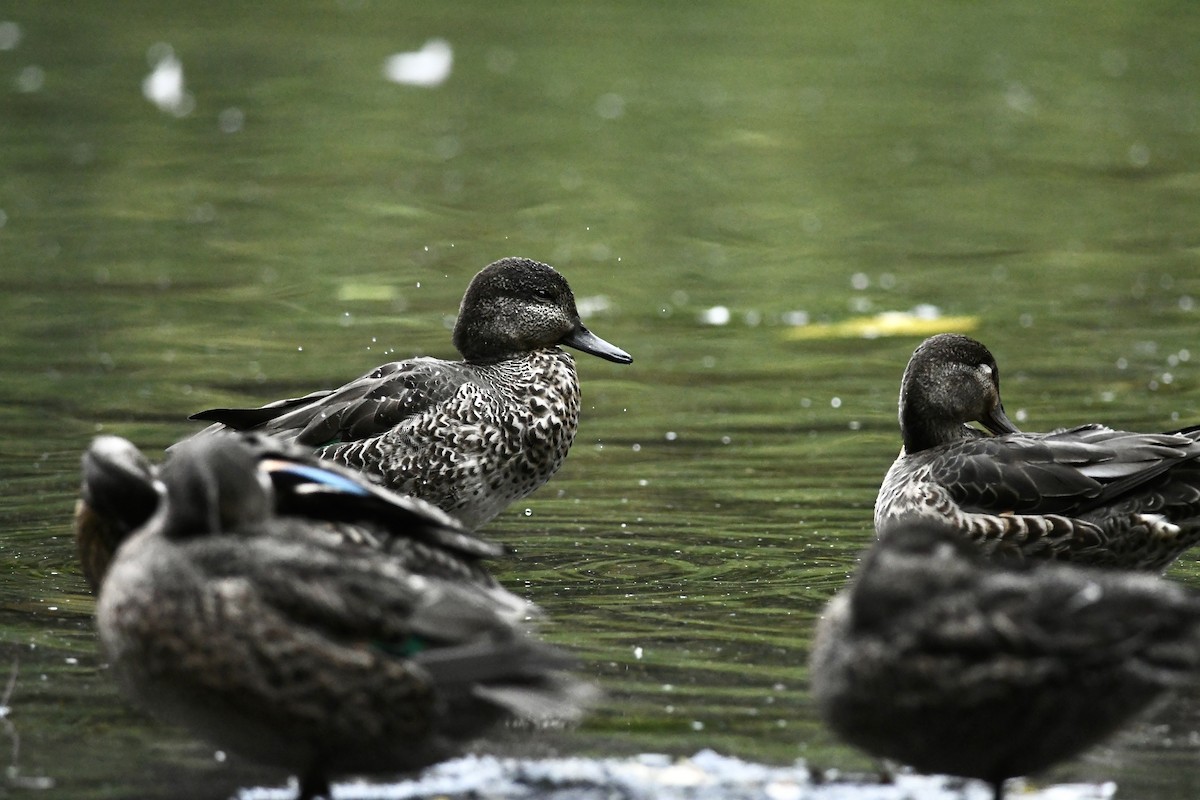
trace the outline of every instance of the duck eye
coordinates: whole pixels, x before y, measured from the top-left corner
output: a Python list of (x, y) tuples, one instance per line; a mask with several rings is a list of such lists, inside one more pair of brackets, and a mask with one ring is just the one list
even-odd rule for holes
[(543, 289), (537, 289), (533, 291), (534, 298), (540, 302), (549, 304), (555, 301), (553, 294), (549, 290)]

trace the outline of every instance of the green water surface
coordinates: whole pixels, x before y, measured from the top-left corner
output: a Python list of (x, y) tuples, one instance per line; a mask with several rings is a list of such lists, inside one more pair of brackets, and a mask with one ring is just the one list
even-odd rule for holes
[[(499, 737), (481, 748), (520, 754), (692, 753), (704, 747), (767, 762), (872, 770), (873, 765), (820, 727), (806, 692), (808, 642), (815, 618), (870, 540), (873, 494), (899, 446), (894, 413), (899, 374), (922, 333), (876, 338), (830, 334), (795, 339), (797, 321), (832, 325), (925, 304), (969, 321), (1000, 361), (1009, 416), (1031, 431), (1089, 421), (1157, 430), (1200, 421), (1200, 8), (1191, 2), (620, 2), (62, 2), (11, 0), (0, 12), (0, 678), (17, 669), (0, 743), (10, 789), (33, 784), (45, 798), (223, 797), (240, 785), (284, 780), (128, 710), (106, 673), (91, 626), (93, 602), (75, 564), (69, 525), (81, 451), (97, 431), (126, 435), (152, 454), (198, 428), (186, 415), (216, 405), (257, 403), (343, 382), (386, 360), (418, 354), (453, 356), (447, 325), (473, 272), (502, 255), (525, 255), (555, 264), (570, 280), (595, 332), (636, 356), (628, 368), (579, 356), (586, 412), (569, 462), (550, 484), (494, 521), (485, 532), (517, 550), (500, 577), (548, 610), (547, 638), (577, 648), (608, 697), (579, 730)], [(1121, 798), (1192, 800), (1200, 787), (1200, 698), (1187, 696), (1049, 779), (1117, 780)], [(434, 89), (385, 81), (384, 59), (436, 36), (454, 48), (452, 74)], [(173, 110), (149, 103), (141, 86), (167, 44), (183, 66), (186, 96)], [(1200, 586), (1194, 557), (1172, 568), (1171, 579)]]

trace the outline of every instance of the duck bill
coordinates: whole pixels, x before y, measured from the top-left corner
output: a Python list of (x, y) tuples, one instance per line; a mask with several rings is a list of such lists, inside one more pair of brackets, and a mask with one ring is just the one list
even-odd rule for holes
[(572, 332), (562, 339), (560, 343), (615, 363), (628, 364), (633, 360), (629, 354), (597, 336), (580, 324)]
[(1002, 405), (997, 404), (989, 413), (980, 418), (979, 422), (990, 432), (994, 435), (1010, 434), (1022, 432), (1007, 418)]

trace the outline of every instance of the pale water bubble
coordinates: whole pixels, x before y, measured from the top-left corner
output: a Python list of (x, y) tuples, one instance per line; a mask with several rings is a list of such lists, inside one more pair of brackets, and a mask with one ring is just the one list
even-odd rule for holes
[(624, 114), (625, 108), (625, 100), (621, 95), (614, 93), (607, 93), (598, 98), (595, 105), (595, 110), (598, 115), (604, 119), (612, 120), (620, 118)]
[(245, 115), (243, 111), (236, 107), (230, 107), (221, 111), (218, 115), (218, 125), (220, 130), (224, 133), (230, 134), (239, 132), (243, 129), (245, 120)]
[(1149, 148), (1143, 143), (1135, 143), (1129, 147), (1128, 154), (1128, 158), (1129, 162), (1132, 166), (1140, 168), (1148, 165), (1151, 158), (1151, 154)]
[(39, 91), (43, 88), (45, 81), (45, 75), (44, 71), (40, 66), (32, 65), (24, 68), (19, 72), (16, 81), (17, 90), (23, 93), (34, 93)]
[(1105, 73), (1111, 77), (1116, 78), (1123, 76), (1127, 71), (1129, 64), (1128, 56), (1122, 51), (1114, 49), (1110, 49), (1104, 51), (1101, 55), (1101, 67)]
[(0, 50), (4, 51), (13, 49), (19, 44), (21, 37), (21, 30), (18, 23), (10, 21), (0, 22)]
[(488, 69), (493, 72), (499, 74), (506, 74), (510, 72), (516, 64), (517, 58), (516, 54), (513, 50), (502, 47), (493, 47), (486, 53), (486, 64)]
[(1005, 91), (1005, 103), (1010, 109), (1023, 114), (1032, 114), (1036, 109), (1036, 100), (1032, 92), (1023, 84), (1014, 81), (1008, 84)]

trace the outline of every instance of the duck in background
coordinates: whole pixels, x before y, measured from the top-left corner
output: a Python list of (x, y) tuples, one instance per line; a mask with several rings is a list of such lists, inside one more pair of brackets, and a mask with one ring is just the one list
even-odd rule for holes
[(1200, 678), (1200, 597), (1181, 586), (1149, 574), (1038, 561), (990, 561), (957, 530), (932, 517), (891, 525), (866, 555), (848, 587), (832, 599), (818, 624), (810, 662), (811, 690), (821, 717), (846, 741), (878, 757), (896, 759), (922, 772), (951, 774), (989, 781), (998, 800), (1002, 800), (1005, 779), (1037, 772), (1098, 743), (1176, 687)]
[[(903, 374), (898, 412), (904, 446), (883, 481), (875, 506), (875, 529), (880, 536), (912, 519), (942, 521), (991, 555), (1058, 559), (1092, 565), (1160, 571), (1200, 540), (1200, 426), (1169, 433), (1131, 433), (1092, 423), (1046, 433), (1022, 433), (1006, 417), (1000, 397), (999, 367), (983, 344), (964, 335), (942, 334), (927, 339), (915, 351)], [(971, 422), (981, 423), (988, 433), (971, 426)]]
[(322, 457), (382, 476), (388, 488), (432, 502), (472, 530), (482, 526), (512, 502), (534, 492), (560, 468), (577, 433), (581, 393), (572, 356), (560, 349), (562, 344), (622, 365), (633, 362), (630, 355), (593, 334), (582, 323), (568, 282), (550, 266), (525, 258), (504, 258), (486, 267), (472, 279), (463, 298), (452, 339), (463, 359), (457, 362), (425, 357), (385, 364), (344, 386), (270, 404), (258, 409), (213, 409), (195, 414), (191, 418), (218, 423), (208, 430), (232, 429), (267, 433), (312, 448)]
[[(150, 481), (158, 497), (151, 514), (116, 551), (100, 584), (96, 618), (103, 650), (123, 693), (158, 717), (186, 727), (220, 747), (299, 774), (301, 800), (328, 796), (331, 774), (411, 771), (445, 758), (498, 722), (576, 720), (595, 690), (567, 674), (571, 658), (532, 637), (529, 622), (538, 609), (495, 584), (474, 562), (491, 552), (442, 513), (420, 502), (398, 497), (345, 470), (265, 454), (263, 441), (227, 434), (184, 441)], [(342, 522), (355, 526), (373, 539), (362, 546), (348, 545)], [(99, 450), (115, 452), (116, 442), (104, 442)]]

